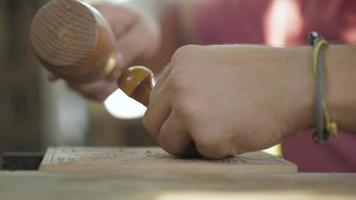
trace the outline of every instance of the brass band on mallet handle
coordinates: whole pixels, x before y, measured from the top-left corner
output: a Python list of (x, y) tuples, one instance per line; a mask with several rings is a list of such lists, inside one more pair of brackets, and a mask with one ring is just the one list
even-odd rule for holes
[[(89, 83), (106, 78), (116, 78), (115, 70), (116, 62), (116, 51), (114, 35), (110, 27), (102, 15), (93, 7), (83, 2), (75, 0), (53, 0), (41, 8), (36, 14), (32, 22), (30, 37), (34, 51), (41, 63), (51, 72), (60, 78), (73, 83)], [(152, 89), (152, 82), (153, 74), (148, 68), (141, 67), (132, 67), (123, 71), (118, 81), (118, 86), (128, 95), (146, 106), (148, 105), (150, 93)]]

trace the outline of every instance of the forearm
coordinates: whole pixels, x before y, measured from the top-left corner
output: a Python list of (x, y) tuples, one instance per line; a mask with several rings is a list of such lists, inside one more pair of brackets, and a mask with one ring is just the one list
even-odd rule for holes
[(356, 46), (336, 45), (331, 45), (326, 52), (326, 77), (325, 88), (326, 86), (325, 94), (326, 102), (329, 107), (330, 114), (333, 119), (338, 123), (341, 130), (348, 131), (356, 131)]
[[(231, 52), (237, 52), (237, 55), (229, 55), (235, 58), (236, 66), (244, 63), (246, 70), (254, 66), (258, 68), (253, 77), (254, 82), (249, 83), (251, 89), (254, 83), (257, 87), (253, 89), (262, 96), (260, 100), (266, 103), (266, 107), (271, 106), (278, 111), (278, 115), (284, 117), (279, 119), (283, 125), (282, 130), (284, 137), (288, 137), (299, 131), (311, 128), (315, 128), (316, 86), (316, 81), (313, 75), (312, 63), (313, 61), (312, 55), (313, 51), (312, 47), (297, 47), (277, 48), (257, 46), (242, 45), (230, 46)], [(325, 52), (326, 61), (325, 66), (325, 100), (328, 107), (331, 118), (337, 122), (341, 131), (356, 132), (356, 50), (356, 46), (344, 45), (330, 45)], [(229, 56), (228, 51), (220, 57)], [(237, 71), (236, 78), (243, 72)], [(276, 96), (278, 100), (275, 100)]]

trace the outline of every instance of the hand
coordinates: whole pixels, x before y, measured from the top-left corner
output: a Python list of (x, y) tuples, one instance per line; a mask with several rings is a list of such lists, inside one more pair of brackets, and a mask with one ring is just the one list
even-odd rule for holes
[[(117, 49), (117, 72), (119, 72), (136, 60), (153, 56), (160, 47), (161, 39), (160, 27), (158, 21), (155, 17), (142, 10), (129, 8), (123, 4), (121, 5), (113, 5), (103, 4), (96, 6), (97, 8), (107, 21), (111, 27), (115, 36), (115, 45)], [(69, 87), (80, 93), (84, 96), (92, 100), (102, 102), (117, 89), (116, 80), (112, 79), (113, 80), (104, 79), (106, 80), (99, 80), (95, 82), (87, 84), (68, 83)], [(53, 74), (49, 74), (49, 80), (54, 82), (57, 78)]]
[(130, 7), (126, 4), (113, 5), (105, 4), (95, 6), (107, 21), (111, 27), (116, 39), (116, 46), (118, 54), (117, 58), (120, 67), (126, 67), (133, 62), (138, 59), (146, 58), (154, 55), (159, 49), (161, 42), (161, 34), (159, 20), (154, 13), (150, 13), (143, 9)]
[[(84, 84), (75, 84), (68, 82), (67, 81), (67, 86), (75, 91), (79, 92), (84, 97), (97, 102), (101, 102), (105, 101), (107, 97), (113, 93), (117, 88), (116, 81), (109, 79), (101, 79), (103, 80), (99, 80), (92, 83)], [(50, 72), (48, 74), (48, 80), (51, 82), (55, 82), (60, 79), (54, 75)]]
[(188, 155), (193, 143), (199, 154), (207, 158), (221, 158), (251, 151), (261, 150), (272, 146), (280, 142), (283, 138), (312, 125), (314, 84), (310, 67), (311, 53), (310, 49), (302, 48), (286, 49), (252, 46), (226, 46), (188, 46), (178, 49), (172, 58), (171, 62), (161, 75), (151, 95), (149, 106), (144, 118), (144, 125), (165, 151), (175, 155)]

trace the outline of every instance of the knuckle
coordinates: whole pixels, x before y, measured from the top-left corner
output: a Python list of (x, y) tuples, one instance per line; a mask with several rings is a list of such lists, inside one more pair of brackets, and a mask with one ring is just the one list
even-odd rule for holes
[(171, 62), (174, 63), (184, 60), (187, 60), (187, 57), (189, 57), (193, 55), (201, 46), (197, 45), (184, 45), (186, 46), (179, 47), (175, 52), (172, 57)]
[(217, 159), (226, 157), (234, 155), (233, 151), (232, 150), (232, 146), (230, 145), (230, 141), (218, 134), (220, 132), (214, 132), (208, 133), (207, 131), (194, 138), (197, 150), (202, 156), (206, 158)]
[(176, 109), (177, 113), (181, 115), (184, 118), (182, 119), (186, 119), (185, 122), (189, 124), (189, 121), (193, 121), (194, 119), (194, 114), (196, 110), (196, 106), (194, 102), (195, 101), (192, 101), (190, 97), (185, 95), (180, 96), (182, 97), (177, 97), (176, 100), (174, 107)]
[(175, 70), (172, 74), (169, 79), (169, 87), (172, 93), (173, 93), (172, 95), (176, 98), (180, 98), (185, 95), (184, 94), (189, 88), (189, 82), (187, 75), (186, 77), (184, 71), (180, 70)]
[(163, 150), (172, 155), (176, 155), (175, 156), (179, 155), (182, 151), (178, 145), (174, 143), (169, 143), (166, 137), (167, 137), (167, 133), (160, 132), (160, 133), (157, 139), (158, 144), (160, 145)]

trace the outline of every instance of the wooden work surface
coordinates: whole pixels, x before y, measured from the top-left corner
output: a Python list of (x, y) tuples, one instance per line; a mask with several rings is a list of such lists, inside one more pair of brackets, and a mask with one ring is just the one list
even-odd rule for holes
[[(181, 170), (165, 170), (175, 165), (182, 165), (175, 159), (168, 156), (158, 149), (127, 149), (115, 150), (126, 154), (129, 150), (136, 155), (125, 161), (123, 157), (117, 159), (118, 152), (111, 148), (100, 149), (99, 154), (97, 149), (88, 148), (52, 148), (48, 151), (41, 170), (49, 170), (48, 162), (57, 167), (55, 171), (63, 171), (61, 172), (0, 172), (0, 199), (13, 200), (36, 200), (40, 199), (63, 200), (116, 200), (120, 199), (145, 200), (192, 200), (196, 199), (213, 200), (228, 200), (232, 199), (247, 200), (263, 199), (272, 200), (321, 200), (330, 200), (339, 199), (352, 200), (356, 199), (356, 174), (346, 174), (288, 173), (234, 173), (240, 169), (231, 163), (218, 163), (221, 172), (205, 170), (206, 166), (216, 164), (206, 161), (187, 161), (189, 162), (199, 162), (200, 173), (196, 165), (194, 171)], [(85, 172), (78, 173), (78, 162), (85, 166), (91, 160), (99, 161), (98, 157), (107, 157), (110, 151), (110, 159), (102, 159), (101, 163), (106, 163), (112, 168), (114, 165), (116, 170), (110, 172), (107, 170), (103, 173), (93, 173), (97, 168), (87, 168)], [(159, 165), (151, 165), (151, 170), (142, 170), (142, 166), (137, 168), (134, 164), (150, 163), (151, 159), (168, 166), (152, 169)], [(141, 154), (137, 154), (137, 150), (150, 154), (159, 154), (162, 160), (155, 157), (149, 159)], [(123, 166), (125, 162), (130, 164), (131, 168)], [(56, 156), (56, 151), (61, 152), (62, 156)], [(133, 158), (141, 158), (135, 162)], [(67, 153), (64, 157), (63, 149)], [(233, 159), (246, 159), (241, 157)], [(73, 149), (68, 153), (67, 149)], [(93, 156), (94, 149), (96, 153)], [(122, 165), (117, 167), (118, 163)]]
[(356, 174), (313, 174), (303, 173), (253, 174), (237, 174), (215, 175), (197, 174), (193, 176), (188, 174), (180, 174), (160, 172), (151, 173), (129, 172), (122, 171), (109, 174), (101, 175), (90, 173), (85, 174), (81, 173), (54, 173), (32, 172), (0, 172), (0, 199), (9, 200), (38, 200), (42, 199), (61, 200), (123, 200), (127, 199), (138, 200), (193, 200), (197, 199), (208, 200), (226, 200), (230, 199), (247, 200), (254, 200), (258, 199), (271, 200), (332, 200), (339, 199), (352, 200), (356, 199)]
[(195, 159), (181, 159), (169, 155), (159, 148), (96, 148), (74, 147), (60, 147), (48, 149), (40, 167), (40, 171), (45, 171), (68, 172), (72, 171), (77, 172), (131, 172), (144, 172), (148, 173), (157, 172), (183, 173), (198, 174), (204, 173), (209, 175), (214, 174), (220, 174), (225, 175), (239, 173), (260, 173), (283, 172), (296, 172), (297, 168), (294, 164), (283, 159), (275, 157), (269, 154), (262, 152), (255, 152), (245, 154), (231, 158), (217, 160)]

